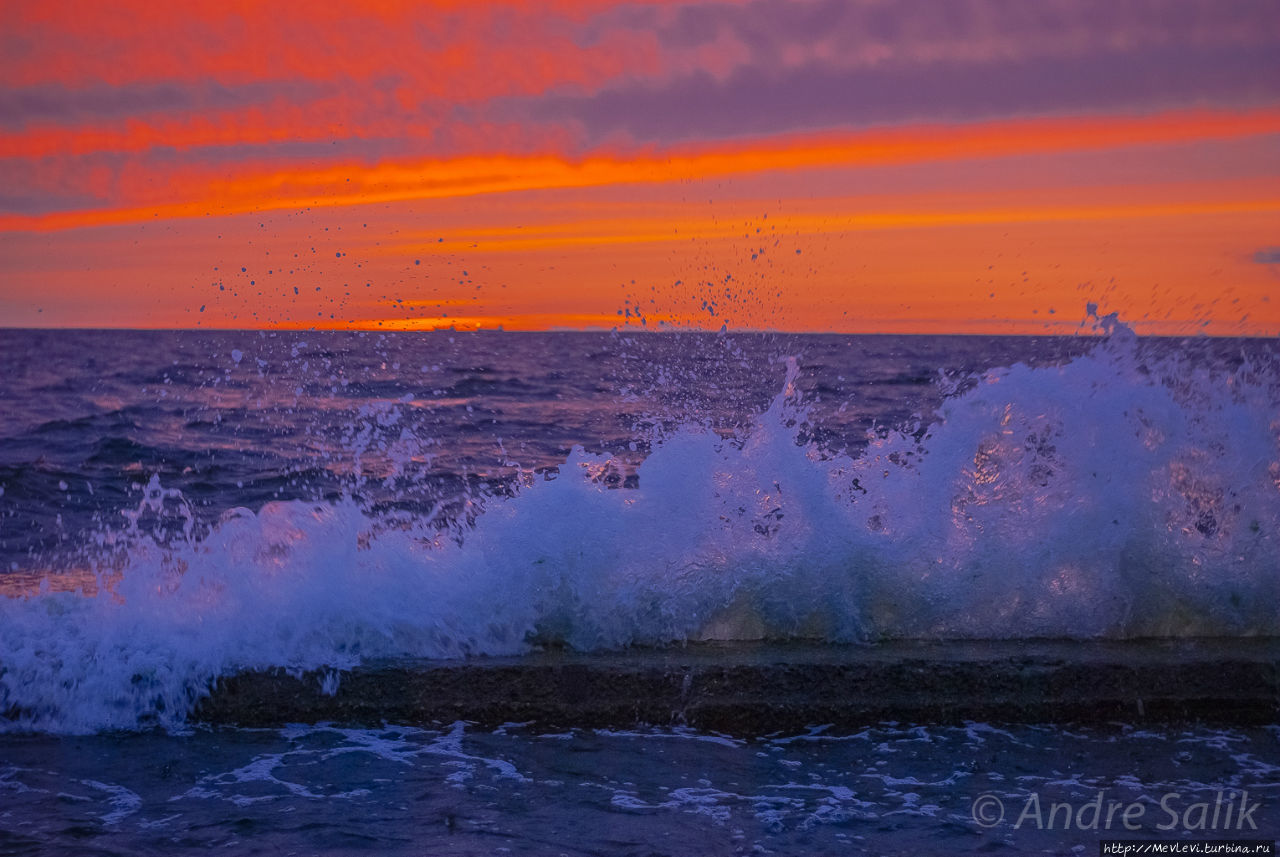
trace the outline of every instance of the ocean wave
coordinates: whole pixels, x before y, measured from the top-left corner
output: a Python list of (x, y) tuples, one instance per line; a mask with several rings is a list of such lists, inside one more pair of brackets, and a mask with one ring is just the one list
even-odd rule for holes
[(227, 510), (212, 527), (200, 528), (186, 496), (153, 477), (126, 533), (98, 535), (113, 561), (91, 570), (96, 584), (71, 593), (46, 584), (0, 600), (0, 728), (75, 731), (181, 725), (188, 711), (218, 676), (253, 668), (348, 668), (370, 658), (510, 655), (546, 645), (596, 650), (707, 639), (811, 639), (849, 643), (888, 638), (1103, 638), (1280, 635), (1280, 381), (1273, 361), (1246, 357), (1216, 369), (1176, 351), (1153, 352), (1112, 319), (1102, 320), (1110, 336), (1087, 353), (1054, 365), (1014, 365), (954, 380), (937, 413), (915, 425), (871, 432), (859, 450), (839, 453), (815, 444), (793, 359), (783, 389), (750, 425), (732, 433), (688, 425), (656, 434), (639, 464), (574, 447), (558, 470), (524, 473), (517, 491), (471, 491), (413, 514), (376, 512), (350, 495), (331, 500), (289, 500)]

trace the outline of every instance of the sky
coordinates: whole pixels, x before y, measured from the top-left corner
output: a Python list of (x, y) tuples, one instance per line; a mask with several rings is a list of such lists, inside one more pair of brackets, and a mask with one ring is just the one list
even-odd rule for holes
[(760, 0), (737, 2), (272, 2), (0, 0), (0, 327), (437, 329), (710, 328), (856, 332), (1039, 333), (1079, 330), (1091, 301), (1147, 333), (1280, 336), (1280, 6), (1273, 0)]

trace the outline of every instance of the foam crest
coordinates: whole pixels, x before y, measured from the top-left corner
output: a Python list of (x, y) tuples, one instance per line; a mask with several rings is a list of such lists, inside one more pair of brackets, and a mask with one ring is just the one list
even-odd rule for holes
[(971, 391), (950, 399), (921, 442), (898, 435), (874, 444), (853, 468), (866, 492), (860, 500), (866, 531), (876, 531), (879, 594), (868, 601), (871, 626), (894, 635), (957, 636), (1130, 636), (1272, 634), (1279, 631), (1274, 533), (1280, 520), (1280, 428), (1274, 367), (1244, 366), (1233, 374), (1209, 374), (1173, 357), (1150, 364), (1127, 339), (1116, 340), (1057, 369), (1015, 367), (986, 373)]

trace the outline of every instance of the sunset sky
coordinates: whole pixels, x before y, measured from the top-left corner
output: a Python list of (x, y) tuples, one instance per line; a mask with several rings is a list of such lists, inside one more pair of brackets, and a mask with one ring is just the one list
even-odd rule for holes
[(1280, 336), (1280, 5), (1274, 0), (842, 0), (721, 2), (185, 2), (3, 2), (0, 61), (0, 326), (427, 329), (445, 326), (520, 329), (683, 326), (865, 332), (1071, 332), (1092, 300), (1148, 332)]

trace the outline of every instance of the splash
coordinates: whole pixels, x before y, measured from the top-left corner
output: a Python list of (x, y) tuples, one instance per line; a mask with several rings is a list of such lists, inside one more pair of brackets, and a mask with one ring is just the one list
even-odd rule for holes
[(619, 463), (576, 446), (558, 471), (530, 475), (511, 497), (482, 497), (482, 511), (444, 527), (436, 514), (391, 524), (349, 496), (331, 501), (286, 501), (230, 510), (205, 534), (185, 526), (165, 539), (145, 537), (145, 523), (164, 512), (190, 524), (183, 497), (153, 479), (138, 510), (124, 564), (79, 592), (42, 591), (0, 601), (0, 706), (7, 728), (74, 732), (182, 725), (188, 711), (222, 674), (263, 667), (342, 670), (374, 658), (511, 655), (550, 645), (595, 650), (709, 639), (801, 638), (844, 643), (889, 638), (1122, 638), (1160, 636), (1280, 635), (1280, 412), (1276, 366), (1244, 360), (1234, 369), (1208, 369), (1186, 356), (1152, 353), (1114, 318), (1103, 318), (1107, 338), (1089, 353), (1055, 366), (1013, 365), (956, 382), (937, 414), (920, 425), (872, 433), (860, 452), (835, 454), (809, 442), (794, 359), (782, 390), (750, 426), (729, 437), (703, 426), (664, 431), (636, 469), (636, 487), (619, 491), (608, 477)]

